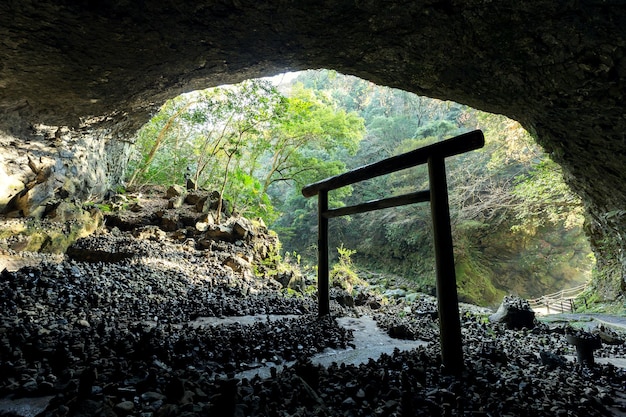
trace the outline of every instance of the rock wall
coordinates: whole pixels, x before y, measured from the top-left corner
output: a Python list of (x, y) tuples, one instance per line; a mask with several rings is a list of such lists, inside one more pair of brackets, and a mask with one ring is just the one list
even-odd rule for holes
[(72, 129), (62, 126), (35, 125), (27, 129), (23, 129), (14, 134), (0, 130), (0, 173), (5, 179), (0, 185), (0, 212), (10, 217), (26, 216), (40, 218), (55, 205), (68, 198), (86, 201), (91, 200), (98, 201), (119, 182), (123, 173), (130, 149), (130, 143), (119, 140), (114, 140), (108, 130)]

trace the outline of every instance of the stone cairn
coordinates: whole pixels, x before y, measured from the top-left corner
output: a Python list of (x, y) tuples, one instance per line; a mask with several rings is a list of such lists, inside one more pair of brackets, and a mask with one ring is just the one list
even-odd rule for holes
[(497, 322), (505, 324), (508, 329), (519, 330), (524, 328), (531, 329), (535, 326), (535, 314), (528, 301), (517, 296), (509, 295), (510, 296), (505, 296), (497, 311), (489, 317), (490, 321)]

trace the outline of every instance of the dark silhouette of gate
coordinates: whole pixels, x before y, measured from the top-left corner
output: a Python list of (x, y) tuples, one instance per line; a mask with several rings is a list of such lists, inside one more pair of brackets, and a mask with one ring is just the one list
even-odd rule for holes
[[(328, 219), (347, 215), (417, 203), (430, 201), (433, 224), (436, 270), (436, 286), (442, 359), (446, 373), (460, 374), (463, 368), (463, 356), (452, 239), (451, 232), (445, 163), (445, 158), (484, 147), (484, 135), (479, 129), (438, 143), (433, 144), (346, 172), (306, 186), (301, 191), (306, 198), (318, 195), (318, 299), (320, 316), (329, 315), (329, 267), (328, 244)], [(388, 198), (366, 202), (361, 204), (335, 209), (328, 209), (328, 192), (352, 184), (419, 165), (428, 164), (430, 189)]]

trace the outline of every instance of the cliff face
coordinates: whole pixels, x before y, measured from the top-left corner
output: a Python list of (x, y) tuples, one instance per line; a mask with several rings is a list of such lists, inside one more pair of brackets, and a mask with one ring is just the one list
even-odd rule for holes
[[(123, 167), (123, 144), (163, 101), (182, 92), (290, 70), (313, 68), (330, 68), (376, 82), (436, 98), (449, 99), (519, 120), (565, 169), (569, 183), (584, 198), (589, 214), (588, 230), (601, 267), (615, 291), (625, 278), (626, 182), (626, 114), (623, 107), (626, 71), (626, 8), (616, 2), (588, 0), (579, 2), (551, 1), (515, 2), (465, 1), (387, 2), (330, 0), (325, 2), (181, 1), (174, 2), (109, 0), (101, 2), (44, 0), (36, 2), (3, 2), (0, 6), (0, 129), (4, 148), (18, 155), (15, 163), (4, 161), (0, 166), (12, 180), (0, 190), (4, 207), (20, 191), (43, 195), (42, 201), (29, 197), (36, 207), (56, 194), (97, 195), (115, 183)], [(38, 174), (43, 165), (50, 166), (54, 175)], [(80, 160), (77, 145), (93, 156)], [(46, 145), (36, 150), (30, 147), (35, 140)], [(70, 175), (70, 165), (83, 167)]]

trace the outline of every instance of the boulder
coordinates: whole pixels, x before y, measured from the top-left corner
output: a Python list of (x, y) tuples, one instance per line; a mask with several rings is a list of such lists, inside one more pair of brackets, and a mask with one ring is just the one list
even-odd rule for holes
[(165, 231), (175, 231), (183, 226), (176, 212), (166, 212), (162, 214), (160, 221), (160, 227)]
[(200, 200), (205, 199), (205, 201), (208, 197), (209, 196), (205, 193), (201, 192), (190, 192), (190, 193), (186, 195), (185, 200), (186, 203), (190, 205), (194, 205), (195, 206)]
[(306, 283), (304, 277), (299, 273), (294, 273), (292, 277), (289, 281), (287, 286), (288, 288), (301, 293), (305, 291), (306, 287)]
[(354, 298), (355, 304), (357, 306), (366, 306), (366, 305), (370, 308), (374, 310), (380, 309), (382, 305), (381, 303), (380, 296), (376, 296), (372, 293), (368, 291), (358, 287), (356, 295)]
[(528, 301), (516, 296), (505, 296), (497, 311), (492, 315), (489, 318), (491, 322), (503, 323), (510, 329), (520, 329), (525, 328), (529, 329), (534, 328), (535, 314), (530, 307)]
[(155, 241), (160, 241), (165, 239), (167, 235), (163, 230), (156, 226), (149, 226), (151, 225), (142, 227), (136, 229), (132, 231), (133, 236), (139, 239), (143, 239)]
[(408, 340), (412, 340), (416, 339), (415, 334), (411, 328), (405, 323), (398, 323), (390, 326), (387, 332), (390, 337), (395, 339)]
[[(302, 292), (305, 290), (306, 284), (302, 274), (297, 271), (289, 270), (290, 271), (281, 272), (275, 275), (274, 279), (281, 284), (282, 288), (288, 288), (298, 292)], [(355, 303), (352, 301), (352, 305)]]
[(621, 345), (625, 343), (623, 338), (617, 333), (611, 329), (601, 325), (592, 332), (598, 336), (603, 343), (609, 345)]
[(179, 185), (172, 185), (167, 189), (166, 193), (167, 199), (171, 199), (175, 197), (183, 197), (183, 201), (184, 200), (184, 196), (186, 192), (185, 188)]
[(179, 216), (179, 220), (183, 226), (188, 227), (195, 227), (196, 223), (198, 222), (196, 213), (190, 213), (185, 211), (181, 211)]
[(217, 210), (218, 203), (217, 200), (213, 200), (210, 198), (205, 198), (207, 199), (202, 199), (201, 202), (196, 205), (197, 212), (206, 213)]
[(186, 198), (182, 195), (178, 195), (180, 196), (176, 196), (169, 198), (168, 203), (168, 209), (176, 209), (181, 208)]
[(212, 224), (214, 225), (209, 225), (207, 229), (204, 233), (205, 236), (212, 239), (227, 241), (234, 241), (233, 229), (227, 225), (220, 225)]
[(108, 228), (113, 228), (115, 227), (123, 231), (131, 231), (138, 227), (144, 226), (148, 224), (149, 219), (141, 216), (129, 216), (122, 212), (109, 212), (104, 215), (106, 220), (105, 223)]
[(27, 221), (23, 219), (17, 219), (13, 222), (3, 222), (0, 226), (0, 235), (8, 236), (13, 235), (17, 237), (6, 243), (14, 251), (62, 253), (78, 239), (90, 235), (103, 225), (103, 215), (98, 209), (85, 210), (78, 204), (66, 200), (45, 205), (46, 211), (43, 219), (34, 219)]
[(336, 301), (340, 306), (345, 307), (351, 308), (355, 306), (355, 301), (351, 294), (346, 291), (341, 289), (333, 288), (330, 293), (330, 299)]
[(250, 263), (243, 259), (237, 256), (229, 256), (224, 260), (224, 265), (230, 267), (234, 271), (239, 273), (243, 273), (247, 271), (251, 271), (252, 267)]
[(250, 238), (254, 236), (254, 232), (253, 231), (254, 227), (250, 221), (244, 218), (238, 218), (233, 224), (233, 229), (234, 235), (238, 238), (243, 239)]
[(568, 328), (566, 330), (566, 341), (575, 347), (577, 355), (578, 362), (583, 365), (590, 366), (594, 365), (594, 358), (593, 351), (602, 347), (602, 342), (600, 336), (597, 334), (592, 333), (579, 329)]

